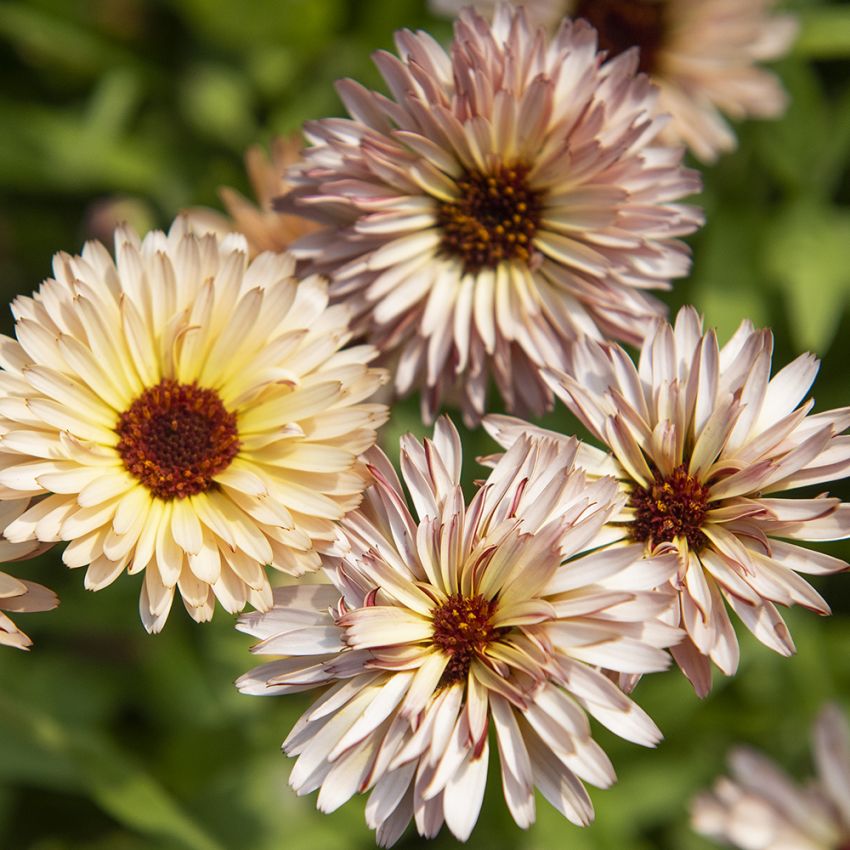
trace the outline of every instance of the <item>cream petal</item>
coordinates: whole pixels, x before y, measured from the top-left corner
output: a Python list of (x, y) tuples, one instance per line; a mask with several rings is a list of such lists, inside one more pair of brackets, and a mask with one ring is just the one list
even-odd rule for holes
[(467, 840), (478, 818), (483, 800), (487, 774), (489, 749), (486, 740), (481, 754), (467, 759), (446, 785), (443, 805), (446, 824), (454, 836), (461, 841)]
[(202, 530), (200, 522), (193, 508), (192, 499), (175, 499), (172, 504), (171, 530), (175, 543), (189, 555), (198, 555), (202, 545)]

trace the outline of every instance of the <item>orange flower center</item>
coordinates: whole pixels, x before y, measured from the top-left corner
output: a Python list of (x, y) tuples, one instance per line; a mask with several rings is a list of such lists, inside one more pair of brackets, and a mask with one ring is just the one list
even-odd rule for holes
[(184, 498), (210, 489), (213, 485), (213, 476), (227, 468), (237, 453), (239, 445), (235, 414), (228, 412), (214, 390), (201, 388), (194, 384), (183, 384), (171, 379), (164, 379), (157, 385), (146, 389), (119, 418), (115, 429), (120, 438), (117, 449), (126, 469), (160, 499)]
[(610, 56), (615, 56), (634, 46), (640, 47), (639, 70), (650, 74), (656, 69), (657, 55), (664, 42), (666, 33), (666, 0), (580, 0), (574, 15), (578, 18), (586, 18), (599, 32), (599, 49), (607, 51)]
[(472, 660), (483, 651), (487, 645), (498, 638), (503, 631), (493, 627), (491, 619), (496, 607), (495, 601), (489, 601), (482, 596), (466, 597), (460, 594), (454, 594), (433, 610), (433, 643), (450, 658), (441, 679), (440, 686), (446, 686), (466, 680)]
[(685, 537), (691, 550), (699, 551), (707, 544), (707, 538), (701, 529), (708, 509), (709, 489), (695, 478), (689, 475), (685, 466), (680, 464), (667, 479), (658, 476), (650, 487), (633, 489), (628, 505), (636, 511), (631, 527), (631, 535), (636, 541), (649, 543), (653, 547), (663, 542), (671, 542), (677, 537)]
[(466, 170), (457, 180), (458, 200), (440, 203), (437, 218), (442, 234), (441, 249), (444, 254), (457, 257), (462, 261), (465, 273), (475, 274), (485, 268), (493, 269), (504, 260), (529, 261), (532, 241), (540, 222), (542, 206), (542, 193), (531, 189), (527, 182), (528, 166), (522, 163), (500, 165), (488, 174), (475, 170)]

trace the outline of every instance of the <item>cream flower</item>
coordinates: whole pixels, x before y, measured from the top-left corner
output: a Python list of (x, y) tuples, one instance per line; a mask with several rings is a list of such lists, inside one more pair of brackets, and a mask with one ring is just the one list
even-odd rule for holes
[(742, 850), (848, 850), (850, 846), (850, 731), (841, 710), (836, 705), (828, 705), (821, 712), (814, 727), (813, 746), (818, 777), (816, 782), (800, 787), (767, 758), (752, 750), (741, 748), (733, 751), (729, 759), (732, 778), (722, 777), (717, 780), (713, 792), (699, 795), (692, 803), (692, 825), (697, 832)]
[(670, 592), (652, 592), (675, 570), (675, 557), (640, 560), (643, 547), (635, 544), (593, 552), (601, 527), (621, 505), (614, 479), (588, 480), (575, 467), (578, 443), (519, 439), (467, 505), (460, 488), (461, 450), (458, 434), (447, 420), (440, 419), (432, 442), (403, 438), (401, 465), (419, 520), (410, 515), (400, 483), (387, 459), (375, 449), (367, 456), (375, 479), (361, 507), (341, 521), (340, 557), (323, 556), (331, 584), (278, 588), (271, 612), (242, 616), (239, 628), (261, 639), (254, 653), (283, 656), (244, 675), (237, 684), (246, 694), (283, 694), (327, 685), (325, 692), (301, 718), (283, 745), (287, 754), (299, 756), (289, 781), (300, 795), (319, 788), (318, 807), (325, 812), (335, 809), (357, 792), (371, 791), (365, 814), (381, 845), (395, 843), (412, 817), (421, 835), (434, 836), (445, 822), (455, 837), (465, 841), (477, 820), (487, 776), (490, 727), (499, 751), (504, 796), (513, 818), (523, 828), (535, 821), (534, 787), (571, 822), (585, 826), (594, 814), (582, 780), (606, 788), (616, 778), (608, 758), (591, 737), (586, 712), (625, 739), (651, 746), (661, 737), (652, 721), (596, 668), (602, 666), (626, 673), (657, 671), (667, 667), (665, 648), (681, 634), (659, 620), (675, 599)]
[(399, 395), (420, 387), (424, 417), (430, 421), (446, 396), (461, 403), (466, 421), (473, 425), (484, 412), (491, 376), (509, 409), (542, 413), (553, 399), (537, 372), (540, 365), (564, 365), (567, 343), (582, 332), (639, 342), (663, 307), (645, 291), (666, 288), (690, 269), (688, 249), (676, 238), (693, 232), (703, 220), (699, 212), (676, 201), (700, 188), (698, 175), (680, 167), (682, 151), (653, 144), (666, 119), (655, 116), (657, 93), (640, 74), (634, 52), (604, 63), (596, 50), (596, 34), (587, 24), (566, 22), (552, 39), (527, 25), (524, 14), (502, 6), (491, 26), (469, 9), (460, 16), (449, 56), (426, 33), (399, 32), (396, 39), (399, 57), (380, 51), (374, 59), (392, 94), (389, 98), (346, 79), (337, 88), (352, 119), (328, 119), (307, 124), (305, 162), (288, 172), (293, 188), (280, 207), (312, 216), (326, 227), (294, 244), (294, 254), (332, 277), (331, 298), (356, 305), (367, 338), (396, 360), (395, 385)]
[[(662, 91), (658, 107), (674, 119), (661, 135), (669, 143), (684, 142), (703, 162), (713, 162), (718, 155), (736, 148), (736, 137), (724, 115), (737, 121), (748, 117), (773, 119), (784, 112), (787, 98), (776, 76), (756, 66), (758, 62), (779, 58), (787, 52), (797, 32), (797, 21), (790, 15), (771, 14), (777, 0), (528, 0), (525, 5), (531, 20), (552, 28), (566, 15), (587, 19), (599, 32), (599, 46), (613, 57), (634, 46), (640, 48), (640, 69), (649, 74)], [(452, 14), (469, 3), (453, 0), (431, 0), (435, 11)], [(480, 0), (472, 5), (485, 10), (494, 10), (497, 0)]]
[[(28, 649), (32, 644), (31, 640), (4, 612), (38, 612), (50, 610), (56, 607), (59, 601), (55, 593), (44, 586), (0, 572), (0, 645), (12, 646), (21, 649)], [(49, 547), (34, 541), (14, 543), (0, 536), (0, 563), (19, 560), (36, 556)], [(23, 513), (29, 507), (30, 499), (0, 501), (0, 528), (4, 527)]]
[[(787, 542), (836, 540), (850, 536), (850, 506), (828, 496), (780, 498), (785, 491), (842, 478), (850, 472), (850, 439), (840, 435), (850, 424), (850, 408), (809, 415), (814, 401), (802, 402), (816, 374), (819, 362), (810, 354), (802, 355), (770, 379), (773, 340), (770, 331), (757, 331), (746, 321), (722, 349), (713, 331), (703, 333), (701, 320), (691, 307), (679, 312), (674, 328), (661, 321), (643, 345), (637, 369), (622, 348), (587, 339), (576, 345), (572, 369), (577, 378), (549, 370), (545, 376), (556, 393), (597, 439), (613, 451), (614, 458), (586, 447), (587, 468), (591, 473), (616, 475), (628, 497), (627, 507), (610, 527), (612, 537), (644, 543), (648, 554), (660, 546), (675, 545), (681, 563), (674, 583), (679, 592), (681, 624), (690, 637), (671, 651), (701, 696), (711, 689), (710, 659), (728, 676), (737, 670), (739, 649), (727, 604), (763, 644), (787, 656), (795, 647), (776, 606), (799, 604), (822, 615), (830, 612), (825, 600), (796, 573), (825, 574), (847, 569), (845, 561)], [(502, 446), (507, 447), (532, 426), (504, 417), (490, 417), (484, 424)]]
[(191, 616), (200, 622), (211, 618), (215, 596), (228, 611), (271, 606), (272, 595), (264, 564), (297, 576), (320, 566), (317, 549), (333, 538), (334, 522), (358, 504), (367, 478), (355, 457), (374, 443), (376, 429), (388, 415), (384, 406), (360, 403), (382, 383), (383, 372), (366, 367), (374, 352), (365, 346), (339, 350), (349, 337), (347, 309), (327, 306), (326, 283), (315, 277), (296, 282), (292, 257), (264, 253), (249, 264), (243, 237), (196, 237), (179, 218), (168, 234), (154, 231), (141, 240), (127, 228), (116, 232), (116, 261), (99, 242), (88, 243), (79, 257), (57, 254), (53, 274), (32, 297), (18, 297), (13, 304), (17, 339), (0, 338), (0, 499), (34, 498), (33, 505), (4, 529), (8, 541), (69, 542), (62, 557), (69, 567), (87, 567), (85, 586), (97, 591), (125, 572), (145, 572), (139, 609), (146, 628), (157, 632), (164, 624), (177, 588)]
[(276, 137), (271, 142), (271, 156), (259, 145), (253, 145), (245, 154), (245, 165), (256, 200), (256, 204), (231, 187), (220, 187), (219, 193), (228, 215), (206, 208), (192, 208), (186, 212), (194, 231), (200, 234), (212, 232), (222, 237), (233, 230), (246, 236), (251, 257), (265, 251), (284, 252), (294, 240), (317, 229), (316, 224), (300, 216), (277, 212), (273, 207), (273, 199), (290, 188), (283, 175), (287, 168), (297, 162), (302, 143), (298, 136)]

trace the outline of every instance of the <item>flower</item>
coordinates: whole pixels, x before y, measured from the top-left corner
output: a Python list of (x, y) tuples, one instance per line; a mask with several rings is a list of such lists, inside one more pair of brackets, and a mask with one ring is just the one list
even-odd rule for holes
[(445, 396), (457, 397), (470, 426), (483, 414), (491, 374), (508, 409), (543, 413), (553, 397), (538, 375), (538, 366), (564, 364), (567, 343), (581, 332), (639, 342), (663, 306), (644, 291), (666, 287), (689, 270), (688, 249), (675, 238), (693, 232), (702, 221), (699, 211), (674, 201), (699, 189), (699, 175), (680, 167), (681, 151), (652, 145), (666, 119), (653, 117), (657, 92), (637, 70), (635, 53), (604, 63), (596, 50), (596, 34), (587, 24), (566, 22), (551, 41), (542, 31), (529, 28), (524, 13), (502, 5), (492, 26), (470, 9), (461, 14), (449, 56), (427, 34), (402, 31), (395, 37), (400, 57), (379, 51), (374, 58), (393, 95), (386, 97), (345, 79), (337, 88), (352, 118), (308, 123), (306, 159), (287, 174), (294, 188), (281, 202), (281, 208), (310, 215), (325, 227), (292, 245), (294, 254), (332, 277), (331, 297), (357, 306), (360, 327), (381, 350), (396, 358), (395, 385), (399, 395), (422, 387), (423, 416), (430, 422)]
[(17, 338), (0, 337), (0, 499), (34, 498), (33, 505), (3, 528), (12, 543), (70, 541), (62, 556), (68, 567), (87, 567), (85, 587), (101, 590), (123, 572), (144, 574), (139, 611), (147, 630), (158, 631), (165, 623), (176, 588), (193, 619), (210, 619), (216, 597), (228, 611), (272, 605), (271, 589), (264, 564), (297, 576), (320, 566), (317, 549), (333, 537), (335, 521), (358, 504), (367, 478), (356, 456), (371, 445), (388, 412), (383, 405), (361, 404), (385, 378), (381, 371), (366, 367), (375, 352), (365, 345), (340, 351), (349, 336), (346, 307), (327, 307), (326, 283), (315, 277), (296, 282), (292, 257), (265, 253), (248, 263), (244, 237), (195, 236), (181, 217), (167, 234), (153, 231), (142, 240), (129, 228), (116, 231), (116, 261), (100, 243), (89, 242), (77, 258), (61, 252), (53, 260), (54, 279), (47, 279), (33, 297), (18, 297), (13, 304)]
[[(800, 404), (816, 375), (819, 360), (804, 353), (770, 379), (773, 339), (769, 330), (756, 331), (746, 320), (722, 349), (713, 330), (703, 333), (702, 320), (692, 308), (683, 308), (673, 328), (661, 320), (643, 345), (637, 369), (622, 348), (585, 339), (576, 345), (572, 370), (576, 378), (549, 369), (544, 376), (552, 388), (595, 438), (611, 449), (616, 460), (587, 446), (584, 467), (593, 474), (617, 476), (629, 502), (610, 528), (611, 537), (643, 543), (648, 553), (673, 544), (681, 561), (674, 584), (679, 591), (681, 623), (689, 637), (670, 651), (701, 696), (711, 689), (710, 659), (728, 676), (737, 670), (740, 649), (727, 611), (727, 604), (762, 643), (786, 656), (794, 652), (794, 643), (775, 605), (799, 604), (819, 614), (829, 614), (828, 604), (797, 573), (824, 574), (847, 569), (845, 561), (787, 542), (836, 540), (850, 536), (850, 505), (828, 496), (779, 498), (785, 491), (842, 478), (850, 472), (850, 440), (838, 435), (850, 425), (850, 407), (809, 415), (814, 401)], [(531, 426), (505, 417), (492, 417), (484, 425), (505, 448)]]
[(222, 237), (233, 230), (245, 235), (251, 257), (266, 251), (283, 252), (299, 237), (315, 230), (317, 225), (303, 217), (278, 212), (273, 209), (272, 198), (287, 191), (289, 187), (283, 176), (285, 169), (297, 161), (302, 140), (297, 136), (272, 138), (271, 158), (262, 146), (254, 145), (245, 153), (245, 163), (251, 185), (258, 202), (254, 203), (231, 187), (220, 187), (219, 193), (228, 215), (206, 208), (193, 208), (186, 212), (194, 231), (200, 234), (212, 232)]
[(478, 817), (488, 770), (488, 728), (494, 727), (506, 803), (516, 823), (527, 828), (535, 819), (534, 785), (572, 823), (587, 825), (594, 812), (581, 780), (605, 788), (615, 780), (610, 761), (591, 737), (585, 711), (624, 738), (652, 747), (661, 736), (649, 717), (596, 668), (597, 664), (634, 674), (667, 667), (666, 648), (680, 633), (658, 620), (674, 599), (670, 593), (649, 591), (667, 580), (676, 566), (674, 557), (643, 561), (637, 544), (593, 552), (601, 526), (620, 507), (615, 480), (606, 477), (589, 483), (575, 465), (578, 443), (519, 439), (466, 506), (460, 486), (461, 445), (449, 420), (439, 419), (431, 442), (402, 438), (401, 467), (419, 519), (410, 514), (401, 485), (385, 456), (375, 449), (367, 457), (375, 480), (361, 507), (341, 521), (338, 557), (323, 556), (330, 584), (277, 588), (271, 612), (242, 616), (239, 628), (260, 639), (253, 652), (282, 656), (244, 675), (236, 684), (247, 694), (282, 694), (329, 686), (297, 723), (284, 744), (286, 753), (299, 756), (289, 781), (300, 795), (319, 788), (318, 808), (331, 812), (357, 792), (371, 791), (365, 815), (381, 846), (394, 844), (413, 816), (420, 834), (433, 837), (445, 822), (458, 840), (467, 839)]
[(813, 746), (818, 777), (816, 782), (800, 787), (767, 758), (750, 749), (740, 748), (732, 752), (729, 761), (732, 778), (723, 777), (717, 780), (713, 792), (702, 793), (693, 800), (691, 812), (693, 828), (699, 833), (743, 850), (847, 850), (850, 846), (850, 731), (840, 709), (834, 705), (826, 705), (818, 716), (813, 732)]
[(54, 609), (58, 604), (58, 599), (54, 592), (40, 584), (16, 578), (4, 572), (0, 572), (0, 645), (12, 646), (21, 649), (28, 649), (32, 644), (31, 640), (4, 612), (39, 612)]
[[(20, 649), (28, 649), (32, 644), (31, 640), (4, 612), (37, 612), (50, 610), (58, 606), (58, 599), (54, 592), (39, 584), (19, 579), (0, 571), (0, 645), (13, 646)], [(13, 543), (0, 536), (0, 562), (4, 563), (38, 555), (47, 548), (36, 541)], [(30, 499), (0, 501), (0, 527), (5, 526), (26, 510), (30, 503)]]
[[(649, 74), (660, 89), (659, 110), (670, 113), (672, 120), (660, 138), (669, 143), (684, 142), (701, 161), (708, 163), (736, 147), (736, 136), (724, 115), (736, 120), (779, 117), (785, 110), (787, 98), (777, 76), (756, 66), (758, 62), (776, 59), (786, 54), (799, 29), (794, 16), (771, 13), (777, 0), (560, 0), (531, 0), (527, 4), (530, 19), (550, 28), (566, 15), (588, 20), (598, 31), (600, 48), (613, 57), (635, 46), (640, 48), (640, 69)], [(431, 0), (436, 12), (452, 14), (465, 4), (451, 0)], [(484, 10), (493, 10), (496, 0), (483, 0), (474, 4)]]

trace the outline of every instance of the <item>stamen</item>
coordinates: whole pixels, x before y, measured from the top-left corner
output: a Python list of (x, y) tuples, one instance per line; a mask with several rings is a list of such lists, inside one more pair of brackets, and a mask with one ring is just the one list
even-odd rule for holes
[(446, 686), (466, 680), (473, 659), (483, 651), (487, 645), (498, 638), (502, 631), (493, 627), (490, 621), (497, 604), (481, 596), (465, 597), (459, 594), (453, 594), (433, 611), (433, 643), (451, 658), (440, 681), (440, 686)]
[(691, 549), (698, 552), (707, 544), (707, 538), (701, 529), (708, 509), (709, 488), (689, 475), (685, 466), (680, 464), (667, 479), (657, 476), (650, 488), (634, 488), (628, 504), (636, 511), (631, 527), (631, 535), (634, 540), (649, 543), (653, 547), (663, 542), (671, 542), (677, 537), (685, 537)]
[(213, 485), (213, 477), (228, 467), (237, 453), (239, 445), (235, 414), (228, 412), (214, 390), (201, 388), (194, 384), (182, 384), (170, 379), (164, 379), (158, 384), (145, 390), (120, 417), (115, 429), (121, 439), (116, 447), (127, 469), (158, 498), (165, 500), (187, 497), (210, 489)]
[(465, 171), (457, 181), (459, 197), (456, 201), (440, 203), (437, 219), (442, 231), (441, 251), (445, 254), (458, 257), (463, 263), (465, 273), (476, 274), (485, 268), (494, 269), (501, 261), (518, 260), (526, 262), (530, 259), (533, 239), (540, 222), (542, 207), (542, 194), (530, 188), (526, 179), (529, 167), (521, 163), (501, 165), (488, 174), (473, 170)]

